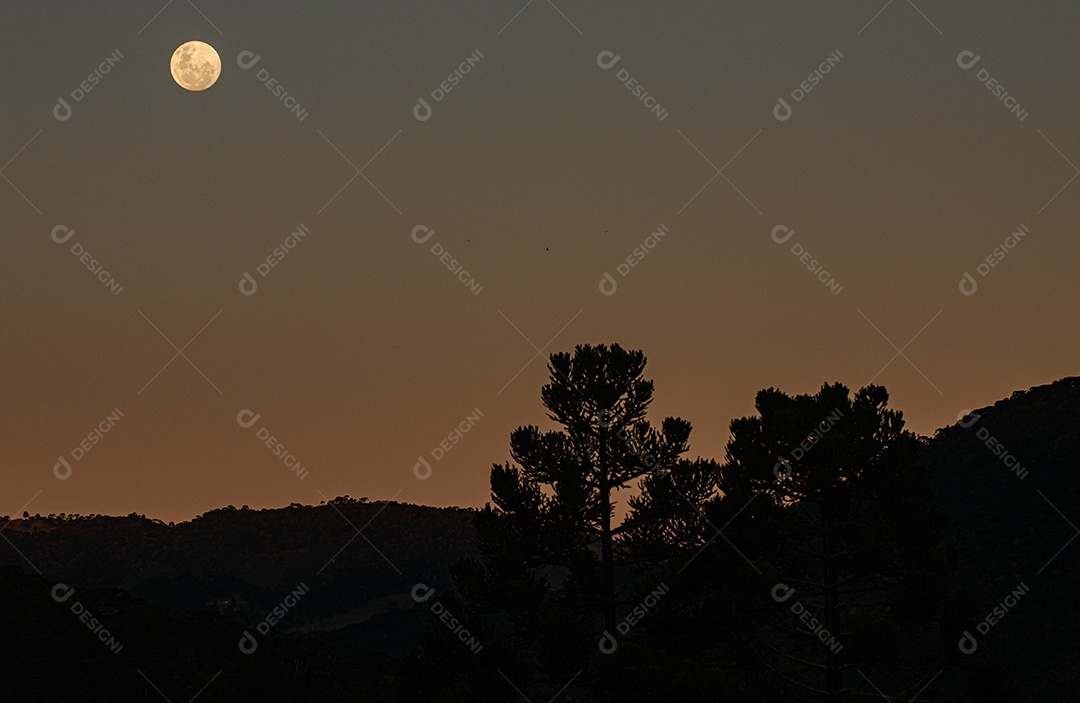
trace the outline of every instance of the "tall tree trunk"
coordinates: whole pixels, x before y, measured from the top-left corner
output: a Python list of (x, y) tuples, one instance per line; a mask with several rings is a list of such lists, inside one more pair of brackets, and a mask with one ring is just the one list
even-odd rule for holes
[(600, 442), (599, 451), (599, 487), (601, 494), (601, 538), (603, 581), (603, 606), (605, 627), (614, 637), (616, 628), (613, 545), (611, 521), (611, 485), (607, 460), (607, 430), (601, 427), (599, 435)]
[[(831, 534), (833, 518), (829, 504), (828, 496), (823, 496), (821, 503), (822, 527), (822, 546), (824, 593), (824, 619), (825, 627), (832, 636), (837, 632), (837, 606), (836, 579), (834, 559), (835, 546)], [(840, 703), (840, 672), (838, 659), (832, 647), (826, 646), (826, 688), (829, 703)]]

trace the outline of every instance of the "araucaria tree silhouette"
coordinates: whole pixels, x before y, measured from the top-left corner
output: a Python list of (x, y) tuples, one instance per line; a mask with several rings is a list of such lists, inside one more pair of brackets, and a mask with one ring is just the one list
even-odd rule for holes
[[(746, 550), (757, 574), (758, 597), (773, 609), (750, 638), (764, 666), (788, 683), (795, 699), (831, 702), (873, 699), (878, 688), (906, 701), (919, 693), (946, 665), (939, 624), (948, 600), (948, 586), (955, 560), (943, 543), (944, 517), (930, 504), (929, 471), (918, 461), (923, 443), (905, 427), (901, 413), (887, 408), (888, 394), (881, 386), (867, 386), (851, 397), (846, 386), (825, 384), (818, 394), (790, 396), (773, 389), (759, 391), (756, 401), (758, 416), (733, 421), (720, 483), (724, 497), (718, 501), (718, 520), (746, 508), (726, 532), (730, 540)], [(699, 567), (708, 568), (708, 556)]]
[[(523, 670), (542, 690), (545, 680), (556, 689), (598, 655), (600, 637), (622, 635), (620, 618), (638, 602), (641, 590), (654, 584), (682, 534), (699, 534), (700, 507), (715, 490), (715, 463), (682, 461), (692, 426), (683, 419), (667, 418), (656, 429), (645, 419), (653, 394), (652, 382), (643, 378), (645, 355), (616, 346), (582, 346), (550, 356), (549, 381), (542, 389), (543, 404), (560, 429), (545, 432), (535, 426), (520, 427), (510, 435), (512, 464), (494, 465), (491, 472), (492, 501), (476, 515), (475, 524), (482, 558), (458, 563), (452, 571), (459, 593), (474, 611), (481, 612), (522, 656)], [(624, 489), (634, 493), (622, 520), (616, 518), (617, 494)]]

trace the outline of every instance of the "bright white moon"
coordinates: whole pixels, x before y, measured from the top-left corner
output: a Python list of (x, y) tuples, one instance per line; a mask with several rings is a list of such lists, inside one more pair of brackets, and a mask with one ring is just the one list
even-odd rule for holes
[(201, 91), (213, 86), (221, 72), (221, 64), (219, 56), (213, 47), (201, 41), (190, 41), (183, 44), (176, 49), (171, 57), (170, 66), (171, 73), (175, 81), (182, 87), (190, 91)]

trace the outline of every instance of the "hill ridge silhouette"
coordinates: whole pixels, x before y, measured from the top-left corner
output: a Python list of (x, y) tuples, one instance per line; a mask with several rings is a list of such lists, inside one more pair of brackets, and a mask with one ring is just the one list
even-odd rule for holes
[[(305, 582), (311, 593), (277, 625), (279, 631), (310, 634), (338, 652), (403, 654), (417, 647), (429, 615), (408, 594), (418, 582), (442, 590), (450, 590), (449, 564), (475, 553), (472, 508), (436, 507), (342, 496), (322, 504), (260, 509), (221, 507), (174, 525), (143, 516), (64, 516), (16, 518), (4, 532), (50, 582), (62, 582), (83, 589), (118, 589), (148, 603), (176, 609), (216, 612), (248, 626), (258, 623), (297, 585)], [(1025, 672), (1023, 701), (1063, 700), (1080, 687), (1080, 644), (1072, 634), (1073, 588), (1080, 579), (1080, 545), (1069, 543), (1080, 520), (1080, 485), (1072, 476), (1080, 451), (1080, 376), (1071, 376), (1010, 394), (924, 437), (923, 461), (933, 469), (933, 499), (949, 518), (949, 538), (960, 549), (959, 585), (968, 590), (969, 614), (959, 627), (970, 629), (1022, 582), (1031, 592), (980, 641), (980, 650), (1012, 661), (1017, 672)], [(0, 564), (30, 570), (14, 549), (0, 549)], [(1022, 473), (1006, 464), (1006, 454), (1022, 467)]]

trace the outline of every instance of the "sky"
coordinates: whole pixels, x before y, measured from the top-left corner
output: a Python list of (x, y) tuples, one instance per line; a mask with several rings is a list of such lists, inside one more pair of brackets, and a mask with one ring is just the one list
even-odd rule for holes
[[(976, 2), (705, 3), (547, 2), (252, 3), (172, 2), (4, 3), (0, 22), (13, 29), (2, 46), (0, 336), (0, 513), (140, 514), (176, 522), (222, 506), (274, 507), (344, 496), (475, 507), (488, 500), (490, 466), (509, 460), (508, 434), (519, 425), (548, 425), (540, 399), (547, 355), (585, 343), (643, 349), (656, 390), (650, 417), (680, 416), (694, 424), (689, 455), (722, 459), (730, 421), (753, 413), (754, 395), (762, 387), (807, 394), (827, 382), (883, 384), (913, 431), (926, 434), (1017, 390), (1079, 374), (1075, 219), (1080, 208), (1078, 111), (1080, 6), (1047, 2), (1005, 5)], [(169, 75), (171, 53), (189, 39), (209, 42), (221, 57), (221, 77), (205, 92), (185, 91)]]

